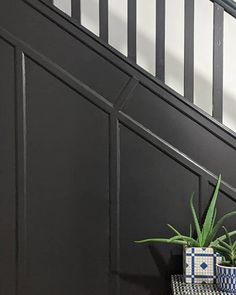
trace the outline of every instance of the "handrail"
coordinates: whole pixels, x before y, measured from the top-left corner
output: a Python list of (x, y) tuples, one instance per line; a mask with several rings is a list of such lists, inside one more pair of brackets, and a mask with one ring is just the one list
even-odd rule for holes
[(220, 5), (225, 11), (235, 18), (236, 18), (236, 2), (232, 0), (211, 0), (211, 1), (216, 3)]
[[(236, 0), (210, 0), (213, 4), (213, 45), (212, 49), (213, 53), (212, 72), (212, 115), (218, 122), (222, 123), (223, 121), (224, 78), (224, 19), (224, 13), (226, 12), (236, 19)], [(194, 103), (194, 16), (194, 3), (199, 0), (185, 0), (184, 3), (184, 79), (184, 91), (183, 96), (189, 101)], [(155, 42), (156, 52), (156, 61), (155, 74), (158, 79), (165, 83), (165, 28), (166, 24), (165, 13), (165, 7), (166, 0), (156, 0), (156, 38)], [(136, 44), (137, 26), (137, 0), (127, 0), (127, 47), (128, 59), (134, 63), (136, 63), (137, 48)], [(108, 25), (109, 5), (109, 0), (99, 0), (99, 37), (106, 43), (108, 43), (108, 33), (109, 29)], [(72, 6), (72, 18), (77, 21), (78, 24), (81, 24), (81, 0), (71, 0)], [(40, 0), (43, 1), (47, 1), (53, 5), (53, 0)]]

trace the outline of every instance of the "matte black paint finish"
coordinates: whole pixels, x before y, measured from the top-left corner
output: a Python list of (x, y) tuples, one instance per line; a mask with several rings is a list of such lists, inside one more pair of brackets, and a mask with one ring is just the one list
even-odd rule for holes
[(100, 0), (99, 3), (99, 28), (100, 34), (99, 34), (101, 39), (108, 43), (108, 0)]
[(137, 54), (136, 34), (137, 28), (137, 4), (136, 0), (130, 0), (126, 3), (128, 3), (128, 58), (133, 61), (136, 62)]
[(165, 0), (158, 0), (160, 1), (156, 1), (156, 75), (160, 80), (165, 81)]
[[(198, 198), (198, 188), (199, 180), (198, 176), (191, 171), (187, 169), (151, 144), (141, 138), (125, 127), (121, 126), (121, 169), (120, 202), (120, 252), (121, 294), (168, 294), (170, 287), (168, 277), (172, 272), (177, 273), (181, 272), (182, 265), (177, 262), (181, 262), (181, 248), (170, 246), (160, 246), (148, 248), (147, 246), (135, 246), (131, 241), (145, 237), (162, 236), (166, 236), (170, 233), (166, 225), (168, 222), (176, 225), (176, 227), (185, 232), (189, 231), (188, 225), (191, 221), (191, 214), (189, 208), (189, 196), (193, 190), (196, 192), (196, 202)], [(180, 212), (184, 213), (184, 217), (180, 218)], [(162, 279), (166, 278), (166, 282)]]
[(192, 102), (193, 102), (194, 94), (194, 1), (196, 0), (185, 0), (185, 15), (184, 36), (184, 96)]
[(169, 294), (170, 273), (181, 271), (181, 248), (160, 245), (153, 247), (135, 246), (132, 240), (151, 235), (168, 235), (165, 224), (170, 221), (182, 230), (188, 230), (186, 223), (191, 220), (187, 201), (192, 190), (196, 192), (195, 200), (199, 213), (203, 213), (218, 173), (222, 172), (224, 180), (220, 202), (222, 212), (235, 206), (236, 194), (235, 167), (235, 135), (166, 88), (162, 83), (153, 79), (75, 24), (68, 18), (47, 7), (39, 0), (10, 0), (0, 4), (0, 36), (4, 39), (0, 43), (0, 61), (4, 70), (1, 75), (0, 104), (4, 111), (0, 118), (4, 127), (1, 151), (1, 196), (4, 204), (0, 203), (8, 222), (0, 224), (1, 246), (0, 280), (4, 295), (72, 294), (119, 295)]
[(220, 5), (226, 12), (230, 14), (234, 17), (236, 17), (236, 5), (234, 1), (232, 0), (211, 0), (211, 1)]
[[(91, 104), (85, 98), (74, 91), (36, 64), (26, 59), (26, 86), (27, 150), (27, 167), (28, 173), (27, 188), (27, 222), (28, 250), (27, 254), (29, 285), (29, 294), (49, 294), (53, 292), (57, 294), (107, 294), (108, 279), (106, 274), (109, 258), (109, 213), (108, 176), (108, 134), (109, 126), (108, 115)], [(98, 174), (98, 170), (103, 172)], [(40, 246), (41, 241), (45, 241)]]
[[(4, 4), (4, 11), (10, 10), (9, 11), (8, 17), (1, 15), (0, 20), (0, 24), (6, 21), (8, 24), (8, 31), (13, 26), (12, 30), (13, 30), (18, 38), (30, 44), (39, 51), (76, 78), (84, 83), (107, 99), (113, 102), (115, 101), (129, 77), (122, 71), (117, 68), (108, 60), (103, 58), (83, 42), (80, 42), (70, 34), (56, 25), (40, 14), (22, 0), (11, 0)], [(16, 22), (12, 22), (12, 19), (19, 19), (20, 25), (16, 25)], [(68, 58), (67, 50), (68, 51), (71, 58)], [(45, 39), (48, 41), (46, 42), (40, 42)], [(22, 10), (22, 16), (18, 15)], [(0, 13), (4, 13), (2, 8)], [(84, 73), (84, 69), (86, 69), (86, 74)], [(14, 5), (15, 9), (11, 9)], [(40, 3), (38, 0), (35, 2)]]
[(236, 169), (235, 149), (212, 134), (207, 130), (185, 115), (180, 111), (152, 92), (146, 87), (142, 85), (139, 85), (133, 94), (133, 96), (123, 111), (163, 139), (195, 161), (195, 162), (216, 174), (218, 174), (222, 172), (226, 181), (235, 187), (236, 185), (236, 179), (234, 173)]
[(214, 42), (213, 49), (213, 117), (217, 119), (220, 122), (222, 122), (223, 116), (223, 47), (224, 17), (224, 10), (221, 6), (214, 2), (214, 23), (213, 44)]
[(71, 0), (71, 10), (72, 16), (80, 25), (81, 21), (81, 4), (80, 2), (82, 1), (78, 0)]
[(14, 294), (16, 286), (12, 281), (15, 281), (16, 271), (16, 267), (15, 263), (16, 259), (16, 245), (15, 241), (16, 227), (15, 223), (16, 203), (16, 193), (17, 189), (15, 171), (15, 90), (15, 54), (13, 46), (1, 39), (0, 40), (0, 66), (1, 70), (0, 75), (0, 151), (0, 232), (0, 259), (1, 263), (0, 272), (0, 293), (5, 294)]

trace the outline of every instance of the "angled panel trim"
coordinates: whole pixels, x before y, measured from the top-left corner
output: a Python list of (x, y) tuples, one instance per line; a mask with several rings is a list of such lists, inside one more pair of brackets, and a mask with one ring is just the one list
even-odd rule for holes
[[(127, 115), (120, 111), (119, 116), (120, 122), (129, 129), (166, 154), (198, 176), (203, 176), (207, 180), (212, 183), (216, 183), (217, 177), (210, 171), (201, 166), (191, 159), (188, 156), (181, 152), (161, 138), (156, 135), (151, 131)], [(236, 189), (226, 182), (222, 181), (221, 191), (228, 195), (236, 200)]]
[[(73, 20), (58, 9), (47, 3), (47, 0), (23, 0), (42, 14), (57, 24), (63, 29), (90, 48), (91, 48), (105, 59), (117, 67), (122, 71), (127, 74), (135, 77), (142, 82), (153, 91), (157, 91), (163, 92), (164, 97), (167, 102), (173, 104), (174, 107), (193, 119), (194, 121), (213, 134), (217, 136), (225, 142), (235, 148), (236, 148), (236, 133), (220, 123), (196, 106), (189, 102), (180, 95), (163, 83), (136, 65), (130, 62), (121, 54), (110, 46), (108, 45), (86, 29), (81, 27)], [(96, 48), (94, 41), (96, 42)]]
[[(0, 36), (5, 40), (14, 46), (17, 46), (19, 50), (21, 50), (31, 59), (43, 67), (63, 82), (64, 79), (68, 85), (68, 86), (89, 99), (93, 103), (103, 110), (108, 113), (113, 113), (113, 108), (112, 104), (105, 99), (87, 86), (69, 74), (57, 65), (45, 57), (26, 45), (22, 42), (18, 40), (4, 29), (0, 28)], [(203, 167), (199, 165), (187, 156), (172, 146), (164, 140), (160, 138), (152, 132), (136, 121), (127, 115), (120, 111), (118, 117), (121, 122), (132, 130), (133, 130), (148, 141), (155, 145), (157, 144), (162, 146), (162, 149), (171, 152), (174, 158), (179, 158), (180, 163), (182, 162), (190, 168), (188, 168), (198, 175), (205, 175), (206, 179), (210, 179), (214, 182), (217, 178), (214, 174)], [(222, 181), (222, 191), (228, 195), (229, 193), (236, 198), (236, 189), (227, 183)], [(132, 82), (128, 83), (128, 88), (137, 79), (135, 78), (131, 80)], [(151, 87), (147, 87), (155, 94), (157, 94), (157, 92)], [(164, 89), (162, 93), (157, 95), (164, 95)], [(148, 86), (143, 83), (142, 84), (146, 87)], [(224, 141), (229, 144), (228, 140)], [(232, 146), (236, 149), (236, 146)], [(195, 119), (190, 116), (188, 117)], [(220, 135), (219, 138), (222, 139)]]

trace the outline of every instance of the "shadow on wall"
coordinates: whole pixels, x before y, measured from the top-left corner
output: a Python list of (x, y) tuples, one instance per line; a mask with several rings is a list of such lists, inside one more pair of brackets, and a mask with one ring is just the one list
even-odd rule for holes
[[(183, 75), (179, 75), (183, 68), (183, 63), (175, 54), (173, 45), (173, 50), (166, 50), (165, 54), (168, 65), (168, 72), (166, 72), (166, 77), (167, 85), (171, 87), (173, 90), (177, 91), (181, 94), (183, 94)], [(212, 82), (199, 72), (195, 72), (195, 81), (197, 81), (197, 87), (195, 90), (195, 104), (210, 115), (212, 114), (212, 93), (208, 90), (212, 89)], [(112, 19), (112, 28), (118, 28), (110, 33), (109, 39), (112, 39), (112, 44), (116, 49), (124, 54), (127, 52), (127, 39), (126, 41), (127, 34), (124, 33), (124, 20), (112, 11), (111, 10), (109, 18)], [(145, 65), (145, 70), (152, 72), (154, 62), (153, 57), (153, 48), (155, 48), (154, 40), (152, 40), (142, 32), (139, 32), (139, 37), (143, 42), (139, 45), (137, 54), (142, 65)], [(231, 92), (224, 91), (224, 120), (230, 128), (236, 130), (235, 109), (236, 111), (236, 100)], [(83, 13), (83, 17), (86, 22), (90, 23), (92, 27), (96, 28), (98, 25), (96, 14), (94, 7), (99, 3), (95, 0), (88, 1), (83, 1), (86, 8)], [(115, 33), (115, 38), (111, 36)]]
[(157, 272), (159, 272), (159, 276), (136, 275), (121, 273), (116, 273), (121, 279), (131, 284), (133, 284), (143, 289), (148, 290), (148, 295), (153, 295), (160, 294), (156, 292), (161, 291), (163, 295), (171, 294), (171, 286), (170, 282), (171, 274), (178, 273), (178, 268), (175, 267), (182, 264), (182, 259), (181, 255), (175, 255), (171, 252), (171, 257), (167, 264), (157, 249), (153, 246), (148, 246), (147, 250), (148, 249), (155, 263), (157, 268)]

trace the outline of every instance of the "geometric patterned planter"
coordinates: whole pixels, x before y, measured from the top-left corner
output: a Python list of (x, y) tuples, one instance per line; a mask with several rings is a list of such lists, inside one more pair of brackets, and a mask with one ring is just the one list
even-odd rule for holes
[(219, 265), (218, 264), (216, 268), (217, 280), (217, 284), (220, 289), (225, 292), (231, 293), (236, 293), (236, 267), (227, 267)]
[(189, 247), (184, 247), (183, 260), (183, 265), (185, 281), (186, 283), (195, 284), (212, 284), (216, 282), (216, 264), (221, 263), (222, 257), (218, 253), (214, 253), (214, 250), (211, 248)]

